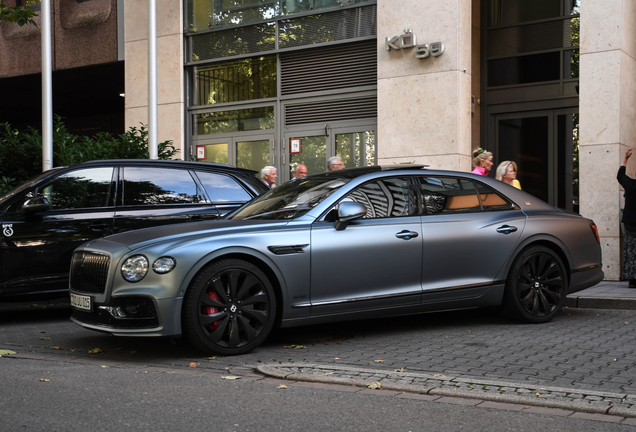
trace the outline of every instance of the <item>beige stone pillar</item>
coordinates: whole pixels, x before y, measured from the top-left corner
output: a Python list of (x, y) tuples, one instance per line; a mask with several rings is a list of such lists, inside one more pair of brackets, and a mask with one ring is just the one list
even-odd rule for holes
[[(179, 0), (164, 0), (157, 3), (157, 70), (158, 92), (158, 142), (172, 140), (179, 151), (183, 148), (184, 136), (184, 110), (183, 35), (183, 2)], [(148, 122), (148, 23), (147, 0), (125, 0), (124, 5), (125, 71), (125, 120), (126, 128), (139, 126)], [(189, 155), (185, 155), (181, 152), (175, 157), (189, 159)]]
[[(593, 219), (599, 228), (603, 257), (603, 264), (606, 280), (618, 280), (620, 276), (620, 225), (619, 210), (622, 199), (622, 190), (616, 180), (616, 173), (627, 148), (636, 145), (636, 29), (636, 3), (632, 0), (586, 0), (581, 3), (580, 107), (580, 211), (582, 215)], [(628, 175), (635, 176), (636, 161), (631, 161), (627, 170)]]
[[(378, 0), (378, 160), (379, 164), (409, 163), (426, 164), (433, 168), (439, 168), (469, 171), (471, 167), (471, 54), (472, 0), (452, 0), (441, 2), (434, 0)], [(384, 39), (402, 35), (407, 28), (414, 34), (418, 45), (443, 41), (445, 49), (441, 56), (418, 59), (414, 48), (386, 51)]]

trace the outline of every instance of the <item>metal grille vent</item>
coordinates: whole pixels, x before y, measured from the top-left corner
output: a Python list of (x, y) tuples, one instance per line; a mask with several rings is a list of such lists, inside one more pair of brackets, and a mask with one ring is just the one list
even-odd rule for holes
[(81, 292), (98, 293), (103, 293), (105, 289), (110, 261), (109, 256), (87, 252), (75, 252), (73, 257), (70, 275), (70, 285), (73, 289)]
[(281, 95), (288, 95), (308, 92), (339, 89), (377, 84), (377, 55), (376, 40), (362, 42), (323, 48), (318, 48), (308, 51), (285, 53), (280, 55), (281, 73)]
[(279, 45), (281, 49), (321, 43), (330, 42), (375, 35), (377, 24), (377, 9), (375, 4), (358, 8), (342, 10), (297, 18), (279, 20)]
[(275, 49), (275, 43), (276, 27), (274, 22), (271, 22), (247, 27), (243, 27), (191, 36), (192, 56), (191, 61), (196, 61), (227, 57), (238, 55), (271, 51)]
[(571, 29), (571, 22), (569, 20), (547, 22), (523, 26), (492, 30), (488, 31), (487, 42), (488, 58), (499, 57), (507, 57), (530, 52), (556, 49), (572, 46)]
[(313, 103), (286, 106), (285, 113), (285, 125), (292, 125), (321, 122), (321, 123), (364, 118), (373, 118), (377, 117), (377, 97), (367, 98), (330, 101), (324, 101)]

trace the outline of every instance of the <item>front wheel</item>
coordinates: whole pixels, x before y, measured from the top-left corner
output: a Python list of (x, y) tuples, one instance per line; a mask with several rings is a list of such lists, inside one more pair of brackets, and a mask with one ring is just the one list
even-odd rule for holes
[(185, 335), (192, 345), (207, 353), (222, 355), (235, 355), (247, 353), (261, 344), (269, 333), (274, 323), (276, 312), (276, 301), (272, 285), (264, 273), (256, 266), (246, 261), (235, 259), (228, 259), (208, 265), (195, 277), (186, 294), (184, 301), (183, 326)]
[(541, 323), (548, 322), (554, 318), (564, 304), (568, 289), (568, 277), (561, 259), (551, 249), (541, 246), (535, 246), (522, 251), (512, 264), (506, 283), (503, 304), (504, 313), (513, 319), (533, 323)]

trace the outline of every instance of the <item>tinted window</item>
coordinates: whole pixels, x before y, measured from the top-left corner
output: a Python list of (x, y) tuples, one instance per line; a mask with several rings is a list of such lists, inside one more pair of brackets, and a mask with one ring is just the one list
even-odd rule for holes
[(197, 171), (196, 173), (203, 186), (212, 202), (222, 202), (249, 201), (252, 197), (238, 182), (231, 177), (219, 174)]
[(367, 213), (364, 217), (365, 219), (391, 217), (407, 216), (416, 214), (416, 200), (410, 192), (409, 183), (407, 179), (401, 178), (393, 178), (380, 180), (366, 184), (358, 188), (349, 194), (344, 200), (350, 200), (364, 204), (367, 208)]
[(506, 200), (498, 194), (492, 188), (476, 181), (476, 185), (480, 199), (481, 204), (484, 211), (491, 211), (508, 210), (513, 208), (513, 205)]
[(113, 167), (106, 167), (104, 168), (92, 168), (79, 170), (64, 174), (54, 179), (50, 182), (38, 188), (38, 194), (45, 196), (49, 200), (51, 209), (67, 209), (88, 208), (105, 207), (110, 205), (111, 192), (113, 189)]
[(476, 212), (481, 211), (480, 202), (472, 181), (463, 179), (453, 178), (442, 178), (426, 177), (420, 179), (422, 196), (424, 201), (425, 209), (425, 214), (442, 214), (457, 213)]
[(198, 188), (190, 173), (186, 170), (166, 169), (160, 168), (126, 167), (124, 171), (123, 204), (128, 206), (135, 205), (153, 205), (195, 203), (206, 202), (199, 192)]

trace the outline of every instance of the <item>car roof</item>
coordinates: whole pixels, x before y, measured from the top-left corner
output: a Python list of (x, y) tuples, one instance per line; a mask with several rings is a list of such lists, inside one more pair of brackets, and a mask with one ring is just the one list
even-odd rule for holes
[(251, 174), (256, 174), (258, 171), (243, 168), (239, 168), (232, 165), (208, 162), (176, 160), (141, 159), (107, 159), (105, 160), (95, 160), (83, 162), (77, 164), (69, 165), (68, 167), (103, 165), (136, 165), (141, 166), (145, 165), (152, 166), (169, 166), (194, 169), (211, 169), (232, 172), (239, 172)]

